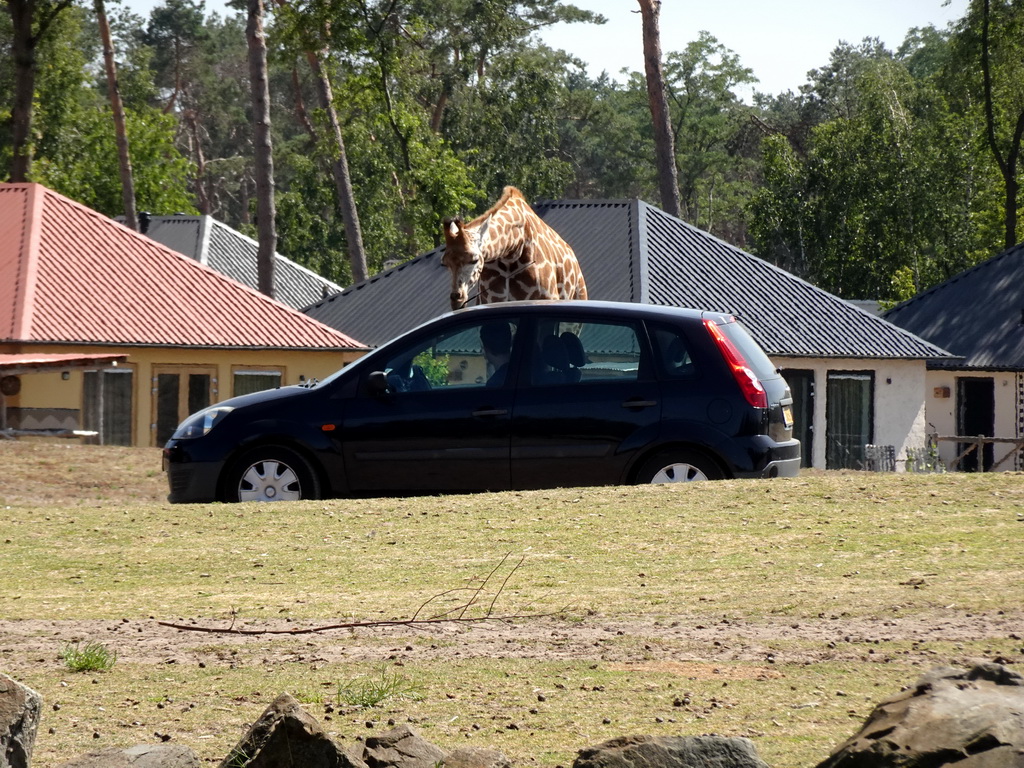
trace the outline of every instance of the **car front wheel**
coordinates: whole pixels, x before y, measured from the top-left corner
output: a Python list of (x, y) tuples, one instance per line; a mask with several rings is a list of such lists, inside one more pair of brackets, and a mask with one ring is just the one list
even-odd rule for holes
[(305, 460), (291, 449), (269, 446), (251, 450), (241, 457), (228, 479), (226, 493), (228, 501), (293, 501), (303, 499), (315, 499), (319, 497), (319, 487), (314, 473)]
[(723, 473), (714, 461), (700, 454), (687, 451), (673, 451), (655, 455), (645, 463), (638, 474), (638, 483), (661, 484), (723, 479)]

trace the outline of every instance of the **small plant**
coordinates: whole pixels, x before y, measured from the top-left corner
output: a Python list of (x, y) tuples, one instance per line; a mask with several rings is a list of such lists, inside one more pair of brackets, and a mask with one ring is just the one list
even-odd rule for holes
[(907, 448), (906, 468), (908, 472), (943, 473), (947, 470), (944, 463), (940, 458), (937, 441), (934, 435), (929, 435), (927, 445), (920, 449)]
[(60, 652), (59, 657), (71, 672), (80, 672), (105, 671), (113, 667), (117, 658), (117, 654), (99, 642), (89, 642), (84, 644), (68, 644)]
[(381, 665), (373, 676), (359, 676), (348, 682), (339, 684), (337, 698), (339, 704), (366, 708), (375, 707), (390, 699), (401, 698), (416, 700), (422, 698), (420, 686), (404, 675), (385, 665)]
[(294, 695), (294, 698), (301, 703), (307, 705), (319, 705), (324, 703), (324, 694), (318, 691), (308, 692), (304, 692), (300, 691)]

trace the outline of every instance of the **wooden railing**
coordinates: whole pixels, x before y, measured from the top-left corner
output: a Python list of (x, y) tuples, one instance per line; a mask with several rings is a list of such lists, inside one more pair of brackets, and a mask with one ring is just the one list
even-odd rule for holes
[[(938, 441), (952, 442), (965, 444), (969, 446), (948, 464), (948, 469), (952, 470), (956, 468), (965, 457), (975, 452), (978, 459), (978, 472), (995, 471), (1007, 461), (1013, 458), (1024, 449), (1024, 438), (1005, 438), (982, 436), (937, 436), (932, 439)], [(983, 447), (987, 444), (1007, 444), (1016, 446), (986, 470), (984, 463)]]

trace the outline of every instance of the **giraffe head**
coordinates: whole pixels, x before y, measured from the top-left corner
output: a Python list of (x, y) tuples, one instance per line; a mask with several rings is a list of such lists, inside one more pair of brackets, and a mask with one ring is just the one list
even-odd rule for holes
[(452, 286), (450, 296), (451, 308), (455, 310), (467, 306), (470, 287), (479, 280), (484, 261), (482, 247), (488, 229), (489, 219), (485, 219), (481, 225), (472, 229), (467, 228), (461, 219), (445, 219), (443, 226), (446, 246), (441, 263), (450, 270), (452, 277)]

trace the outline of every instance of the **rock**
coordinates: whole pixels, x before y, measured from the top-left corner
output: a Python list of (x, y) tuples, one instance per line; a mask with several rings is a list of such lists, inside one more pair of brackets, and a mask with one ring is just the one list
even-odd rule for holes
[(878, 704), (860, 731), (836, 750), (818, 768), (885, 768), (892, 766), (903, 768), (938, 768), (956, 763), (957, 768), (1024, 768), (1024, 677), (999, 664), (982, 663), (969, 670), (944, 667), (935, 669), (924, 675), (915, 686)]
[(28, 768), (31, 758), (42, 709), (42, 700), (39, 694), (0, 672), (0, 768)]
[(747, 738), (732, 738), (709, 735), (704, 736), (669, 737), (639, 736), (620, 737), (580, 751), (572, 768), (690, 768), (768, 768), (767, 764), (760, 758), (753, 743)]
[(401, 725), (377, 736), (367, 737), (363, 753), (363, 759), (369, 768), (433, 768), (445, 759), (445, 753), (421, 737), (414, 729), (407, 725)]
[(188, 747), (179, 745), (148, 745), (142, 744), (125, 749), (112, 748), (90, 753), (62, 765), (58, 768), (199, 768), (200, 764), (198, 756)]
[(445, 768), (511, 768), (511, 761), (502, 753), (495, 750), (478, 747), (464, 747), (453, 750), (446, 755), (443, 761)]
[(362, 762), (344, 752), (321, 728), (318, 722), (289, 694), (283, 692), (271, 704), (260, 718), (220, 764), (220, 768), (281, 768), (285, 766), (301, 766), (305, 768), (367, 768)]

